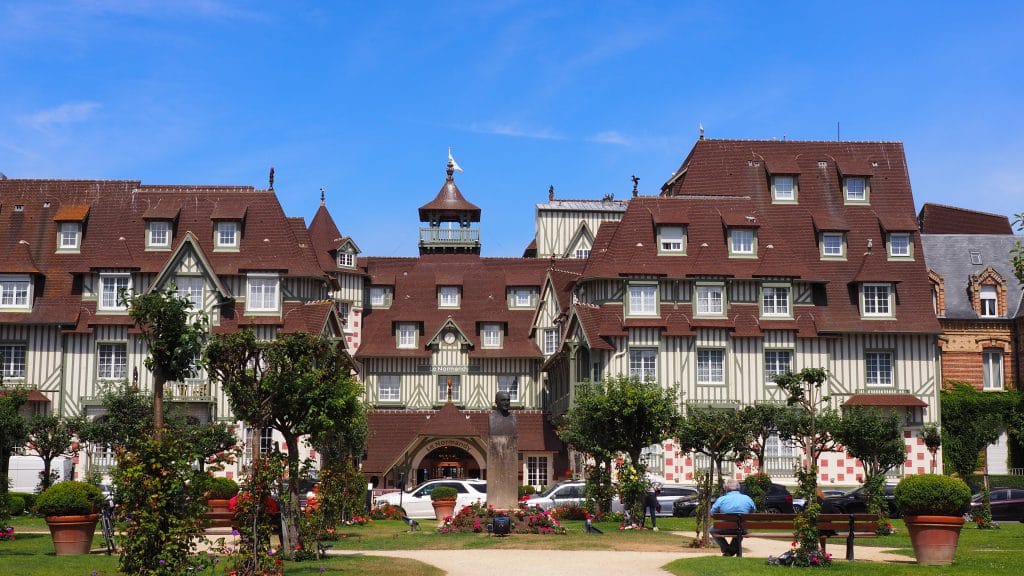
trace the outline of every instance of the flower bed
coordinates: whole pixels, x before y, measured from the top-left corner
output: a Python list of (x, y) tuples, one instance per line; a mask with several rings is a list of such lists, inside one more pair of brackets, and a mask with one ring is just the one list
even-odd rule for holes
[(370, 519), (377, 520), (402, 520), (405, 515), (401, 507), (385, 503), (371, 510), (369, 514)]
[(451, 517), (446, 517), (438, 531), (442, 533), (473, 532), (479, 533), (486, 532), (488, 524), (492, 524), (495, 516), (508, 516), (511, 520), (511, 533), (526, 534), (565, 534), (566, 530), (559, 522), (545, 511), (536, 508), (528, 510), (521, 509), (503, 510), (496, 510), (488, 505), (474, 504), (465, 507), (457, 514)]

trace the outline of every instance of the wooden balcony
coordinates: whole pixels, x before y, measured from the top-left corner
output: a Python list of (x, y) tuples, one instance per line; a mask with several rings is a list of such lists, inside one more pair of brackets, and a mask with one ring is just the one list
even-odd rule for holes
[(165, 400), (175, 402), (213, 403), (214, 399), (210, 390), (210, 385), (208, 381), (204, 379), (187, 379), (182, 382), (167, 382), (164, 389)]
[(480, 229), (469, 227), (447, 228), (420, 228), (420, 236), (419, 247), (424, 248), (437, 248), (457, 250), (466, 249), (478, 249), (480, 245)]

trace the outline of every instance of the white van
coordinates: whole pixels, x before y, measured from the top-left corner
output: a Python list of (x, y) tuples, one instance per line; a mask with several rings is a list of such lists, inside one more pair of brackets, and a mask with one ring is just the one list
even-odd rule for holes
[[(43, 469), (43, 461), (39, 456), (18, 455), (10, 457), (9, 466), (10, 491), (34, 493), (38, 490)], [(51, 461), (51, 472), (56, 473), (55, 482), (72, 479), (73, 469), (73, 463), (70, 457), (60, 456)]]

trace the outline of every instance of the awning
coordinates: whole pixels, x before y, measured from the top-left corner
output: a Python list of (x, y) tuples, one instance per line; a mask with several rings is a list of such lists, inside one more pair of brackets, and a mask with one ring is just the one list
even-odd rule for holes
[(854, 394), (843, 403), (843, 407), (850, 406), (881, 407), (926, 407), (928, 404), (916, 396), (911, 394)]

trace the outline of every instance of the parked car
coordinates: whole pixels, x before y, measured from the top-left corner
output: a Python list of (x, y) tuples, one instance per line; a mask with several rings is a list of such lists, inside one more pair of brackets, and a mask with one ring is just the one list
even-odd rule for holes
[(435, 518), (434, 511), (430, 495), (433, 490), (441, 485), (456, 488), (457, 494), (455, 513), (459, 512), (463, 507), (478, 502), (486, 502), (486, 482), (482, 480), (470, 480), (446, 479), (428, 481), (407, 492), (390, 492), (377, 497), (374, 502), (374, 506), (385, 504), (402, 507), (410, 518), (419, 518), (428, 519)]
[[(993, 521), (1013, 521), (1024, 522), (1024, 489), (1012, 488), (992, 488), (990, 492), (990, 504)], [(972, 514), (982, 506), (982, 496), (980, 492), (972, 497), (970, 508)]]
[[(821, 513), (868, 513), (868, 507), (866, 489), (862, 486), (839, 495), (826, 497), (822, 502)], [(889, 484), (885, 486), (884, 496), (888, 506), (889, 516), (894, 518), (899, 516), (899, 511), (895, 505), (893, 493), (895, 485)]]
[[(846, 493), (848, 490), (832, 489), (823, 489), (821, 491), (824, 497), (838, 496)], [(794, 498), (793, 501), (794, 512), (801, 512), (804, 508), (806, 503), (806, 499), (800, 498)]]
[(659, 505), (658, 516), (674, 516), (674, 502), (682, 497), (696, 496), (699, 492), (695, 487), (681, 485), (663, 484), (660, 492), (657, 497)]
[[(793, 497), (785, 486), (773, 483), (768, 492), (766, 500), (766, 508), (769, 513), (794, 513)], [(676, 517), (687, 517), (693, 515), (698, 503), (698, 494), (690, 496), (686, 496), (679, 498), (673, 502), (672, 515)], [(740, 488), (741, 493), (747, 493), (747, 487), (741, 483)]]
[[(553, 485), (540, 493), (532, 495), (520, 503), (524, 507), (538, 507), (544, 510), (550, 510), (568, 504), (583, 505), (586, 499), (586, 485), (584, 481), (570, 480)], [(621, 513), (624, 508), (622, 502), (618, 497), (613, 497), (611, 511)]]

